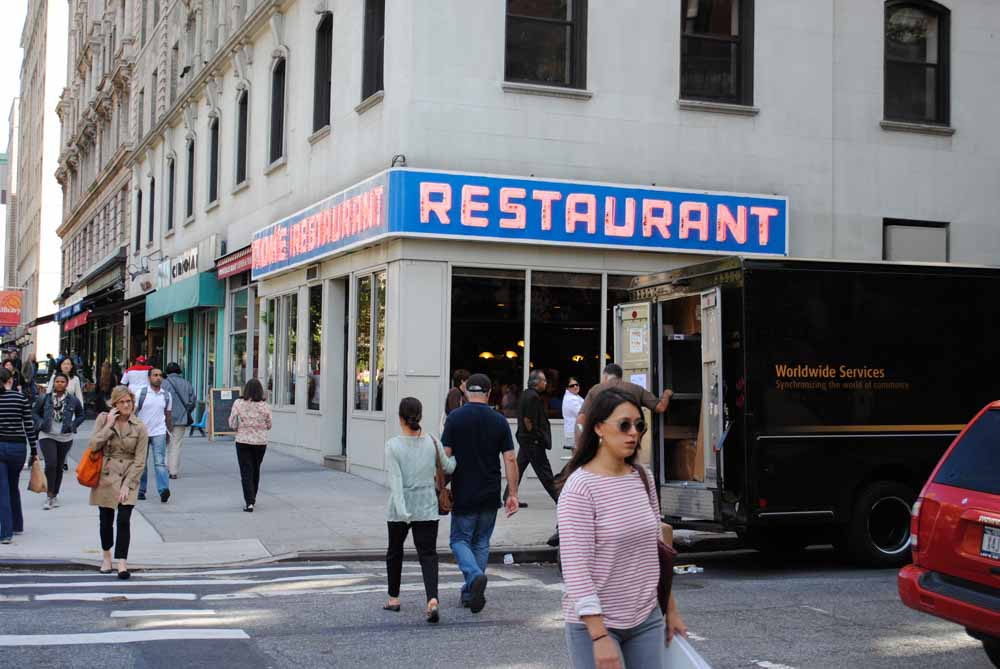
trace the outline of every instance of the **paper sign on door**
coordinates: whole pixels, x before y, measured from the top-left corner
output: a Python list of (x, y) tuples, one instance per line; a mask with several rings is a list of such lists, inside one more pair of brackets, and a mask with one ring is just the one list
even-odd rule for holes
[(641, 328), (629, 328), (629, 352), (633, 354), (643, 353), (644, 349), (644, 336), (643, 338), (644, 330)]

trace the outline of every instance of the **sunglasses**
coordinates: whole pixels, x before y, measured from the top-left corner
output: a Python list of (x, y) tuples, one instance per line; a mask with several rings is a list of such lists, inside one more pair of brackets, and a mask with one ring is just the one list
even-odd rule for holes
[(627, 435), (632, 429), (634, 427), (639, 434), (645, 433), (647, 426), (645, 421), (641, 418), (634, 421), (627, 419), (618, 420), (617, 426), (620, 432)]
[(580, 384), (576, 383), (572, 383), (574, 384), (570, 384), (566, 387), (573, 388), (578, 388)]

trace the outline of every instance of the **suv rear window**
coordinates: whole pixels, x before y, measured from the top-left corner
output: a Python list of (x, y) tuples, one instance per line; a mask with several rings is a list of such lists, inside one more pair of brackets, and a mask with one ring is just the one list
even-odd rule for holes
[(1000, 410), (992, 410), (987, 412), (973, 424), (957, 444), (939, 470), (933, 482), (996, 495), (1000, 495), (1000, 418)]

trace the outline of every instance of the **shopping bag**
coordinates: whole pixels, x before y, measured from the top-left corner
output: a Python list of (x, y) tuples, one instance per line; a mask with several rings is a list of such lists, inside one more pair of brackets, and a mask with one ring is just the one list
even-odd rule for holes
[(92, 488), (96, 488), (100, 481), (100, 477), (103, 464), (103, 452), (99, 451), (95, 453), (89, 448), (87, 448), (80, 460), (76, 469), (77, 478), (80, 484), (86, 487)]
[(31, 467), (30, 475), (27, 489), (32, 492), (39, 493), (43, 493), (47, 492), (47, 479), (41, 461), (36, 459), (33, 463)]
[(694, 649), (686, 639), (679, 635), (675, 635), (667, 649), (663, 665), (664, 669), (711, 669), (711, 667)]

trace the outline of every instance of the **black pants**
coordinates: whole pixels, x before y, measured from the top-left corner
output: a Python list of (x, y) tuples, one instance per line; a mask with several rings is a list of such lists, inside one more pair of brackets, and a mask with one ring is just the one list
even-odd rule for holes
[(436, 548), (438, 528), (438, 520), (407, 523), (403, 522), (388, 522), (389, 545), (386, 559), (389, 597), (399, 597), (404, 543), (411, 527), (421, 569), (427, 600), (438, 598), (438, 556)]
[(59, 492), (63, 476), (63, 466), (72, 447), (72, 441), (62, 442), (46, 438), (38, 439), (38, 444), (45, 462), (45, 472), (47, 480), (48, 490), (47, 494), (49, 498), (56, 497)]
[[(100, 530), (102, 549), (106, 551), (115, 548), (114, 559), (127, 559), (130, 542), (130, 518), (134, 506), (119, 504), (117, 508), (117, 522), (115, 522), (115, 509), (104, 507), (99, 507), (100, 519)], [(118, 530), (116, 542), (114, 529)]]
[(261, 464), (266, 451), (266, 445), (241, 444), (237, 442), (236, 447), (244, 498), (247, 505), (254, 505), (259, 486)]
[[(540, 483), (553, 500), (558, 502), (558, 492), (555, 486), (553, 473), (547, 455), (547, 451), (543, 447), (531, 445), (519, 445), (516, 461), (518, 469), (518, 481), (519, 485), (529, 464), (533, 467)], [(507, 499), (509, 488), (504, 491), (504, 499)]]

